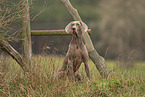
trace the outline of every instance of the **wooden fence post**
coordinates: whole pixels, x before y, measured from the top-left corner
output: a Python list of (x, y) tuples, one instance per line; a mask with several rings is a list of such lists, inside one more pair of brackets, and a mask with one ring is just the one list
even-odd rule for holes
[(28, 0), (21, 0), (21, 30), (22, 44), (23, 54), (23, 58), (25, 61), (28, 66), (29, 64), (29, 68), (31, 65), (31, 58), (32, 54), (31, 41), (30, 25), (30, 21), (29, 8), (29, 4)]
[[(91, 40), (88, 34), (88, 33), (85, 32), (83, 36), (83, 39), (85, 43), (87, 49), (90, 57), (94, 63), (96, 67), (100, 73), (100, 75), (104, 78), (108, 78), (109, 77), (109, 73), (106, 66), (105, 61), (105, 59), (96, 52), (98, 51), (95, 50)], [(73, 18), (74, 20), (78, 21), (82, 21), (81, 18), (78, 13), (76, 9), (74, 8), (73, 7), (70, 2), (69, 0), (61, 0), (61, 1), (66, 8), (67, 10)]]

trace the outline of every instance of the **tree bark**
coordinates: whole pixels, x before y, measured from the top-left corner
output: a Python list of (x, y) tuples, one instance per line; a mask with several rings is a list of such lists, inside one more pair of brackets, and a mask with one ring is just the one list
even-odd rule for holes
[(16, 61), (22, 68), (25, 72), (28, 72), (28, 68), (27, 65), (19, 53), (6, 41), (2, 40), (0, 40), (0, 49), (1, 49), (9, 54), (12, 58), (16, 60)]
[[(87, 49), (90, 57), (94, 63), (100, 74), (103, 78), (108, 78), (109, 77), (109, 73), (106, 66), (105, 61), (105, 59), (96, 52), (98, 51), (95, 50), (91, 40), (87, 32), (85, 32), (83, 36), (83, 39), (85, 43)], [(68, 11), (73, 18), (74, 20), (78, 21), (82, 21), (82, 20), (78, 13), (76, 9), (74, 8), (73, 7), (70, 2), (69, 0), (61, 0), (61, 1)]]
[[(58, 35), (73, 35), (70, 33), (66, 33), (65, 30), (31, 30), (31, 36), (49, 36), (53, 35), (51, 36)], [(91, 34), (92, 33), (91, 29), (88, 29), (88, 33)]]
[(32, 53), (31, 40), (30, 25), (30, 21), (29, 8), (29, 4), (28, 0), (21, 0), (21, 11), (22, 9), (21, 16), (21, 32), (22, 42), (23, 56), (24, 61), (25, 59), (26, 65), (27, 63), (30, 67), (31, 65), (31, 59)]

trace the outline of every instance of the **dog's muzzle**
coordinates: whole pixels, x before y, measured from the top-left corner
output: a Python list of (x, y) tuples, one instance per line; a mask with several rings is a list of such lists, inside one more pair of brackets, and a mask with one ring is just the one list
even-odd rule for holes
[(72, 28), (73, 32), (73, 34), (74, 34), (78, 37), (77, 29), (76, 28)]

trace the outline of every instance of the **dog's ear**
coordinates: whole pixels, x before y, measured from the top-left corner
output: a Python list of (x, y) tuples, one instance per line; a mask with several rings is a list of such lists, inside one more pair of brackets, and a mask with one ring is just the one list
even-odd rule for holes
[(72, 22), (68, 24), (65, 28), (66, 33), (70, 33), (71, 31)]
[(82, 32), (87, 32), (88, 28), (88, 27), (84, 22), (80, 22), (82, 29), (81, 27)]

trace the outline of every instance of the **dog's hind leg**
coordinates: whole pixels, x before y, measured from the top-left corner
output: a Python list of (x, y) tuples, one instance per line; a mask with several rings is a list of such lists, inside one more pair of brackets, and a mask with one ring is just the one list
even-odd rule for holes
[(75, 74), (73, 68), (74, 70), (73, 66), (73, 62), (69, 60), (68, 63), (68, 77), (73, 81), (75, 81)]
[(82, 80), (81, 73), (80, 75), (77, 71), (75, 74), (75, 81), (82, 81)]

